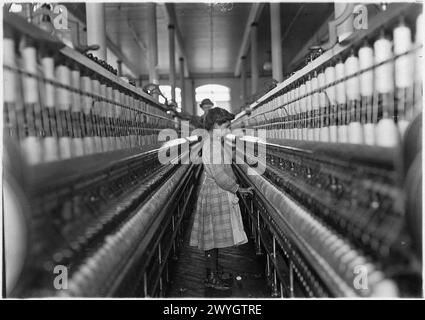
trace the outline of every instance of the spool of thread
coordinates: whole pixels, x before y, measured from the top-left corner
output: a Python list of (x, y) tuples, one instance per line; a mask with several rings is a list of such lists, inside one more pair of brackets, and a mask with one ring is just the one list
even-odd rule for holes
[(299, 105), (300, 105), (301, 120), (302, 136), (302, 140), (306, 140), (307, 138), (307, 134), (306, 119), (306, 110), (307, 112), (306, 103), (306, 98), (304, 97), (306, 93), (306, 87), (305, 83), (302, 83), (300, 86), (299, 93), (301, 98), (300, 101)]
[[(120, 125), (121, 131), (120, 129), (121, 133), (120, 138), (122, 149), (125, 149), (126, 147), (126, 141), (125, 134), (126, 136), (125, 119), (125, 110), (126, 112), (125, 103), (125, 96), (123, 92), (120, 92), (120, 101), (122, 106), (120, 109), (119, 116), (120, 114), (120, 119), (121, 127)], [(146, 131), (145, 129), (145, 134), (147, 134)]]
[[(275, 130), (275, 138), (278, 139), (279, 137), (281, 112), (278, 107), (274, 112)], [(159, 119), (159, 128), (162, 129), (163, 127), (163, 119)]]
[[(132, 97), (129, 95), (127, 95), (127, 103), (128, 109), (126, 110), (127, 114), (126, 122), (127, 124), (127, 146), (128, 148), (132, 148), (133, 147), (132, 144), (131, 122), (131, 115), (132, 101)], [(151, 130), (151, 135), (153, 135), (153, 130)], [(150, 128), (153, 129), (153, 126)]]
[[(57, 105), (59, 113), (59, 129), (59, 155), (61, 159), (67, 159), (71, 158), (72, 154), (71, 149), (72, 129), (72, 125), (70, 120), (71, 102), (71, 93), (67, 88), (57, 87), (56, 89)], [(63, 63), (59, 63), (56, 69), (56, 77), (61, 84), (65, 86), (70, 86), (71, 82), (71, 76), (69, 67)]]
[(286, 106), (287, 114), (286, 121), (285, 125), (286, 139), (292, 139), (291, 124), (292, 119), (291, 100), (291, 88), (288, 88), (288, 90), (286, 94), (287, 99)]
[(347, 104), (345, 88), (345, 81), (341, 81), (345, 76), (344, 64), (340, 58), (335, 66), (335, 70), (336, 80), (339, 81), (336, 86), (337, 113), (337, 117), (338, 135), (337, 141), (340, 143), (348, 143), (348, 127), (346, 122)]
[(294, 86), (291, 92), (291, 100), (292, 120), (291, 125), (292, 123), (292, 139), (296, 140), (297, 138), (296, 119), (296, 115), (297, 115), (295, 107), (295, 96), (296, 90), (295, 86)]
[[(24, 107), (25, 116), (20, 121), (26, 120), (21, 142), (21, 146), (27, 163), (31, 165), (37, 164), (42, 162), (42, 151), (41, 142), (37, 132), (36, 117), (37, 117), (36, 113), (42, 111), (36, 109), (40, 108), (39, 101), (37, 78), (27, 75), (23, 75), (23, 85)], [(36, 61), (37, 54), (35, 46), (29, 39), (25, 39), (26, 41), (25, 45), (21, 52), (22, 58), (22, 69), (32, 75), (37, 75), (37, 59)]]
[[(376, 113), (377, 115), (377, 110), (374, 110), (373, 99), (374, 85), (373, 70), (369, 70), (361, 73), (360, 76), (360, 84), (361, 106), (361, 122), (363, 123), (364, 137), (364, 143), (367, 145), (376, 145), (375, 130), (375, 124), (373, 121), (373, 114)], [(362, 46), (359, 50), (358, 54), (359, 58), (359, 64), (360, 70), (366, 70), (372, 67), (374, 63), (374, 56), (372, 47), (365, 41)]]
[[(112, 102), (108, 102), (107, 105), (107, 117), (108, 133), (109, 139), (110, 151), (112, 151), (116, 150), (116, 144), (114, 124), (114, 105)], [(107, 99), (110, 101), (114, 101), (114, 98), (113, 87), (109, 85), (107, 87)]]
[(290, 139), (290, 129), (289, 131), (290, 125), (291, 112), (290, 107), (290, 90), (288, 90), (285, 94), (284, 101), (285, 99), (285, 104), (284, 102), (286, 112), (285, 115), (285, 121), (284, 126), (285, 134), (285, 139)]
[[(4, 123), (9, 129), (9, 137), (18, 142), (20, 133), (22, 134), (19, 129), (18, 116), (17, 108), (18, 110), (17, 95), (16, 96), (17, 89), (17, 77), (13, 71), (3, 67), (3, 88), (4, 110)], [(12, 68), (16, 68), (15, 40), (12, 31), (5, 25), (4, 29), (3, 50), (3, 64)], [(22, 110), (20, 113), (23, 114)]]
[(291, 119), (292, 115), (291, 106), (290, 99), (291, 101), (290, 90), (289, 88), (286, 94), (287, 99), (286, 104), (286, 109), (287, 113), (285, 127), (286, 137), (284, 138), (288, 139), (291, 139)]
[(140, 147), (142, 146), (141, 131), (141, 127), (142, 115), (140, 111), (140, 109), (139, 108), (136, 112), (137, 124), (137, 133), (136, 131), (137, 138), (137, 146)]
[(348, 142), (355, 144), (364, 144), (363, 128), (360, 119), (360, 101), (361, 103), (360, 89), (359, 76), (352, 76), (358, 72), (359, 72), (359, 59), (354, 55), (353, 51), (350, 56), (346, 59), (344, 68), (346, 77), (352, 77), (347, 79), (347, 82), (345, 87), (348, 103), (347, 114), (349, 115), (348, 136)]
[(307, 81), (306, 82), (306, 104), (307, 112), (306, 117), (307, 123), (306, 128), (307, 126), (307, 139), (308, 141), (312, 141), (314, 140), (314, 136), (313, 129), (311, 125), (312, 117), (312, 95), (311, 97), (312, 90), (311, 81), (311, 77), (309, 76)]
[(388, 118), (384, 118), (379, 121), (376, 129), (376, 133), (377, 143), (379, 146), (386, 147), (395, 147), (399, 142), (400, 138), (399, 134), (398, 129), (393, 119)]
[[(132, 96), (132, 103), (131, 118), (132, 134), (131, 132), (132, 138), (132, 146), (133, 148), (138, 146), (137, 141), (137, 136), (136, 132), (137, 124), (135, 120), (136, 118), (136, 114), (135, 110), (137, 109), (137, 101), (136, 97)], [(157, 124), (158, 126), (158, 122), (157, 121), (155, 129), (158, 129)]]
[[(413, 63), (411, 54), (406, 54), (395, 59), (395, 83), (397, 88), (410, 88), (413, 84)], [(412, 37), (410, 29), (405, 24), (403, 19), (401, 19), (398, 26), (393, 30), (394, 55), (401, 55), (411, 50), (412, 46), (411, 37)]]
[(115, 139), (116, 149), (119, 150), (122, 148), (120, 138), (120, 111), (121, 109), (120, 104), (120, 93), (118, 89), (114, 87), (113, 92), (115, 104), (113, 107), (114, 117)]
[(383, 94), (392, 93), (394, 89), (393, 72), (393, 63), (390, 61), (381, 65), (377, 64), (384, 63), (382, 62), (389, 60), (393, 57), (392, 50), (392, 44), (390, 40), (386, 38), (384, 33), (381, 33), (380, 37), (374, 42), (374, 61), (375, 65), (378, 65), (375, 70), (375, 87), (378, 93)]
[[(272, 134), (273, 126), (271, 123), (271, 115), (269, 111), (266, 111), (264, 114), (264, 118), (265, 118), (264, 122), (266, 125), (267, 132), (267, 136), (268, 138), (272, 138)], [(130, 136), (132, 140), (132, 135), (130, 132)], [(266, 105), (266, 110), (268, 109)], [(153, 119), (155, 119), (154, 117)]]
[(320, 118), (320, 141), (323, 142), (329, 142), (330, 138), (329, 127), (327, 123), (327, 102), (325, 90), (324, 88), (326, 83), (325, 78), (325, 74), (323, 71), (318, 74), (318, 86), (320, 89), (319, 96)]
[(372, 146), (376, 144), (376, 137), (375, 128), (376, 124), (374, 123), (368, 122), (363, 125), (363, 129), (364, 139), (365, 144), (368, 145)]
[(283, 122), (284, 120), (283, 129), (283, 139), (287, 139), (289, 138), (288, 127), (288, 104), (287, 106), (288, 100), (288, 94), (286, 91), (283, 95), (283, 108), (281, 109), (284, 109), (284, 117)]
[[(44, 82), (44, 99), (43, 106), (44, 104), (43, 112), (45, 131), (45, 136), (43, 140), (43, 162), (55, 161), (59, 159), (58, 137), (57, 118), (57, 113), (55, 107), (55, 89), (52, 83)], [(47, 53), (41, 58), (41, 61), (43, 75), (46, 80), (55, 80), (54, 58)]]
[[(132, 125), (133, 129), (132, 128), (133, 142), (133, 147), (138, 147), (139, 145), (138, 139), (139, 140), (137, 132), (138, 128), (138, 124), (136, 120), (137, 118), (137, 114), (139, 107), (139, 101), (136, 96), (135, 98), (134, 96), (134, 109), (132, 110), (133, 116), (133, 121)], [(274, 112), (275, 111), (270, 111), (270, 121), (271, 123), (277, 121), (274, 117)], [(155, 129), (158, 130), (160, 125), (160, 124), (159, 120), (156, 123)], [(273, 136), (274, 132), (274, 128), (272, 128), (271, 133)], [(270, 109), (272, 110), (272, 105), (270, 102)]]
[(72, 156), (76, 157), (84, 155), (84, 151), (83, 142), (81, 117), (82, 111), (82, 97), (80, 93), (81, 89), (81, 77), (79, 68), (74, 68), (71, 72), (71, 83), (72, 87), (77, 91), (72, 91), (72, 103), (71, 108), (72, 116), (71, 114), (73, 131), (74, 134), (72, 140)]
[(318, 81), (317, 74), (315, 73), (311, 81), (312, 91), (312, 122), (313, 140), (315, 141), (319, 141), (320, 139), (320, 128), (318, 124), (319, 112), (319, 100), (318, 85)]
[(281, 124), (282, 132), (282, 139), (288, 139), (288, 133), (287, 129), (288, 123), (288, 107), (287, 103), (288, 101), (286, 89), (285, 91), (282, 98), (282, 108), (281, 106), (283, 116), (282, 121), (282, 126)]
[(102, 146), (101, 131), (102, 129), (100, 121), (100, 107), (101, 103), (100, 98), (100, 83), (98, 79), (97, 78), (93, 78), (91, 79), (92, 85), (92, 92), (95, 97), (93, 101), (93, 105), (91, 109), (91, 115), (94, 131), (94, 143), (95, 151), (96, 153), (100, 153), (103, 151)]
[(394, 55), (402, 55), (395, 59), (395, 76), (397, 111), (397, 123), (401, 136), (403, 136), (406, 129), (413, 116), (413, 101), (414, 79), (414, 57), (411, 53), (405, 54), (412, 49), (411, 32), (404, 22), (403, 16), (400, 20), (399, 24), (393, 31)]
[(288, 91), (287, 96), (287, 105), (286, 107), (288, 112), (287, 119), (286, 127), (287, 133), (287, 138), (290, 139), (294, 139), (293, 125), (294, 119), (294, 112), (292, 100), (293, 100), (292, 90), (292, 86), (291, 86)]
[(126, 110), (124, 106), (125, 106), (125, 97), (123, 93), (124, 92), (120, 92), (120, 102), (122, 106), (120, 109), (119, 115), (120, 117), (120, 139), (122, 147), (124, 150), (126, 148), (125, 141), (126, 128), (125, 127), (125, 114)]
[[(394, 116), (394, 100), (393, 96), (394, 92), (393, 62), (392, 61), (379, 65), (375, 69), (375, 85), (378, 96), (379, 105), (382, 110), (382, 119), (378, 122), (376, 135), (377, 141), (376, 141), (379, 146), (392, 147), (397, 145), (399, 141), (399, 134), (398, 129), (392, 117)], [(386, 38), (384, 33), (381, 33), (381, 36), (374, 42), (374, 54), (375, 52), (374, 60), (376, 65), (392, 58), (393, 57), (391, 41)]]
[(422, 111), (423, 97), (423, 86), (422, 88), (423, 76), (422, 71), (424, 59), (423, 58), (423, 32), (424, 28), (423, 15), (421, 12), (417, 18), (416, 23), (415, 46), (420, 48), (416, 50), (415, 60), (415, 64), (414, 99), (414, 116)]
[(88, 74), (82, 73), (82, 77), (81, 81), (83, 90), (85, 94), (82, 99), (82, 109), (84, 121), (83, 127), (84, 133), (83, 137), (84, 155), (90, 155), (95, 153), (94, 129), (91, 114), (91, 110), (93, 102), (92, 96), (88, 95), (92, 93), (92, 82)]
[(299, 96), (299, 86), (300, 85), (296, 84), (294, 96), (295, 102), (294, 101), (295, 119), (295, 128), (294, 133), (295, 131), (295, 139), (300, 140), (302, 140), (302, 129), (300, 123), (301, 113), (300, 109)]
[(106, 101), (103, 100), (106, 99), (107, 95), (106, 83), (102, 82), (100, 85), (100, 98), (98, 111), (100, 122), (101, 132), (101, 136), (102, 152), (108, 152), (109, 150), (109, 140), (107, 126), (107, 110), (108, 106)]
[(338, 141), (338, 134), (336, 120), (336, 90), (334, 85), (329, 86), (332, 83), (335, 81), (335, 68), (331, 65), (325, 68), (325, 78), (326, 86), (328, 86), (326, 90), (326, 94), (328, 99), (328, 111), (330, 142), (335, 143)]
[[(124, 145), (125, 148), (129, 148), (130, 146), (129, 142), (128, 121), (128, 117), (129, 119), (128, 113), (129, 101), (129, 97), (125, 94), (123, 92), (123, 99), (125, 108), (123, 108), (123, 114), (122, 112), (123, 117), (124, 131), (123, 137)], [(147, 118), (149, 123), (149, 115)]]
[[(15, 42), (11, 33), (6, 34), (6, 29), (5, 32), (5, 36), (3, 40), (3, 61), (4, 65), (12, 68), (16, 68)], [(6, 68), (3, 73), (4, 79), (3, 86), (4, 84), (3, 98), (5, 102), (15, 103), (16, 99), (16, 93), (15, 74), (13, 71)]]
[(284, 131), (282, 127), (282, 123), (284, 115), (283, 110), (282, 108), (278, 108), (278, 110), (279, 124), (277, 132), (277, 138), (279, 139), (283, 139), (283, 131)]
[[(392, 280), (388, 279), (384, 279), (383, 275), (379, 281), (374, 281), (371, 286), (372, 288), (371, 296), (377, 298), (393, 298), (400, 297), (400, 294), (397, 283), (396, 283)], [(371, 277), (375, 278), (372, 274)]]

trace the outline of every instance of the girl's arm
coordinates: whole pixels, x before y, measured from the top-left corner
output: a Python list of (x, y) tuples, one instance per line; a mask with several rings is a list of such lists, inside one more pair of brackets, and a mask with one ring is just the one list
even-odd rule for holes
[(215, 164), (204, 164), (206, 168), (211, 174), (213, 178), (219, 187), (227, 191), (234, 193), (236, 193), (239, 187), (239, 186), (234, 178), (227, 174), (224, 169), (223, 165)]

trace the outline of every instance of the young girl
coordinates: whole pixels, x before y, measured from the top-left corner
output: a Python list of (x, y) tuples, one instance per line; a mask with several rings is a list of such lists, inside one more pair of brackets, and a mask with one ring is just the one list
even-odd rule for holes
[[(230, 121), (235, 118), (232, 114), (221, 108), (213, 108), (206, 114), (204, 125), (209, 134), (203, 146), (202, 157), (204, 168), (202, 179), (201, 188), (197, 202), (194, 221), (189, 244), (197, 247), (205, 252), (207, 263), (207, 278), (205, 282), (206, 286), (221, 290), (226, 290), (231, 288), (221, 277), (218, 268), (218, 249), (241, 244), (247, 241), (246, 236), (241, 225), (240, 213), (236, 192), (242, 195), (252, 193), (251, 188), (243, 188), (238, 185), (229, 160), (224, 162), (224, 137), (229, 131)], [(245, 241), (234, 238), (235, 209), (239, 217), (239, 221)]]

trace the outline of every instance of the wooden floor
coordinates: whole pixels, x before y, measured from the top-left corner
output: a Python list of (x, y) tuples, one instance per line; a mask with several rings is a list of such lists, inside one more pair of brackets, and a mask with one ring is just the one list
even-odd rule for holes
[[(227, 291), (221, 291), (210, 288), (205, 288), (203, 283), (206, 275), (204, 252), (188, 245), (189, 241), (191, 221), (187, 223), (184, 245), (180, 250), (178, 259), (171, 271), (171, 284), (167, 296), (175, 298), (194, 298), (211, 297), (224, 298), (229, 297), (236, 298), (270, 298), (270, 290), (267, 285), (264, 275), (264, 265), (255, 254), (255, 250), (251, 241), (241, 246), (237, 247), (227, 248), (219, 250), (219, 262), (223, 267), (225, 271), (231, 273), (233, 277), (230, 281), (232, 284), (232, 289)], [(242, 280), (235, 280), (239, 276)]]

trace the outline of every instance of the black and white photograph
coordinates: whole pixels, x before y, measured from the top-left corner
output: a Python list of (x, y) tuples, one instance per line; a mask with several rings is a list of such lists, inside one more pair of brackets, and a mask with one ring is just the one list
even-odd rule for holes
[[(161, 311), (161, 320), (171, 316), (204, 317), (208, 315), (259, 315), (265, 310), (260, 301), (281, 303), (285, 300), (423, 300), (422, 140), (423, 94), (423, 2), (337, 2), (109, 1), (83, 2), (6, 2), (2, 4), (2, 142), (1, 297), (8, 300), (101, 300), (116, 299), (161, 301), (165, 306)], [(190, 307), (193, 300), (207, 300), (208, 308)]]

